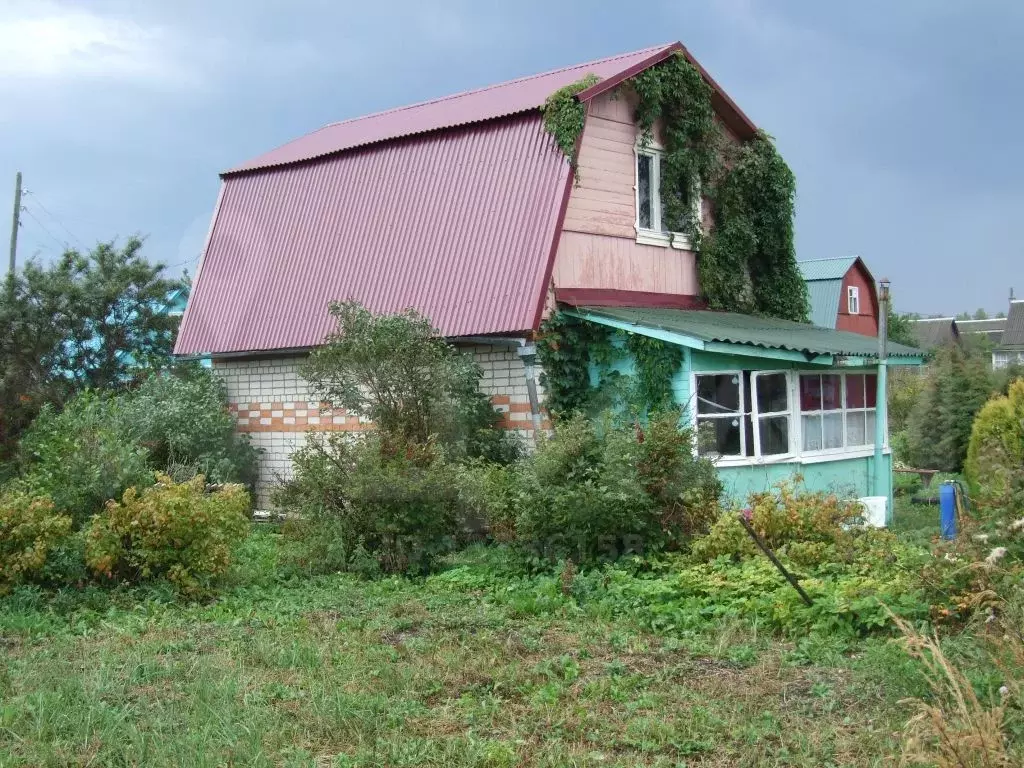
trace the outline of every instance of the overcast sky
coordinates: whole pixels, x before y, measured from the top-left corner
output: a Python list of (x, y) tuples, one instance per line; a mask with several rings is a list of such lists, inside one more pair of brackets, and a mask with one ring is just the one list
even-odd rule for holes
[(642, 6), (595, 0), (439, 1), (219, 0), (0, 0), (0, 212), (9, 211), (15, 170), (23, 171), (28, 191), (18, 258), (52, 259), (67, 241), (72, 245), (142, 233), (152, 260), (194, 269), (218, 191), (218, 172), (329, 122), (676, 39), (681, 40), (757, 124), (773, 135), (797, 177), (797, 258), (860, 254), (875, 274), (891, 278), (898, 309), (925, 313), (1005, 309), (1009, 285), (1024, 296), (1024, 239), (1016, 229), (1024, 219), (1024, 145), (1017, 136), (1024, 113), (1024, 3), (1017, 0), (864, 0), (851, 4), (810, 0), (650, 0)]

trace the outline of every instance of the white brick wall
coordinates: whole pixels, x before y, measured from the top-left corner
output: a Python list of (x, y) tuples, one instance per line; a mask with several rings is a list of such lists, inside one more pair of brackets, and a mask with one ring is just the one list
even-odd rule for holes
[[(336, 410), (332, 415), (321, 415), (316, 397), (310, 393), (308, 383), (298, 374), (303, 357), (292, 356), (275, 358), (214, 360), (213, 370), (225, 381), (230, 406), (235, 410), (240, 432), (247, 433), (255, 446), (262, 449), (257, 487), (257, 507), (264, 509), (271, 507), (271, 492), (274, 486), (292, 476), (291, 455), (304, 445), (306, 431), (328, 428), (359, 429), (353, 417), (340, 415)], [(495, 401), (495, 409), (504, 415), (506, 428), (513, 429), (528, 445), (532, 445), (533, 431), (524, 366), (515, 349), (496, 345), (467, 345), (461, 348), (473, 355), (482, 368), (481, 390)], [(543, 404), (543, 393), (538, 382), (538, 396)]]

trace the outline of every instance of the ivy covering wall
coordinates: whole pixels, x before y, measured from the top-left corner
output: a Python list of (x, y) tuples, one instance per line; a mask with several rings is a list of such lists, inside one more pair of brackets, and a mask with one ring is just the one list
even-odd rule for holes
[[(711, 308), (807, 322), (810, 307), (806, 287), (797, 266), (793, 231), (795, 178), (768, 135), (760, 131), (751, 139), (739, 142), (727, 135), (717, 120), (712, 103), (712, 88), (680, 51), (664, 61), (637, 74), (619, 87), (631, 88), (637, 98), (635, 118), (641, 132), (641, 144), (652, 142), (657, 127), (664, 152), (661, 161), (660, 194), (669, 230), (689, 235), (697, 254), (697, 267), (703, 298)], [(587, 407), (592, 392), (588, 368), (595, 358), (587, 352), (588, 324), (557, 313), (542, 328), (543, 338), (538, 347), (545, 373), (550, 409), (557, 414)], [(630, 334), (627, 345), (637, 364), (638, 391), (648, 410), (671, 404), (671, 376), (679, 368), (664, 343)], [(575, 169), (578, 140), (585, 124), (586, 106), (575, 95), (598, 80), (590, 76), (558, 91), (545, 103), (544, 124)], [(705, 230), (690, 201), (704, 198), (713, 225)]]

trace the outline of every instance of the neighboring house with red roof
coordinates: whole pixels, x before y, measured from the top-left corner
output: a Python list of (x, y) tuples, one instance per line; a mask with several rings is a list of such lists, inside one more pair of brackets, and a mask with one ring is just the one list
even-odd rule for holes
[(877, 338), (879, 325), (879, 306), (875, 280), (862, 259), (857, 256), (807, 260), (798, 263), (808, 289), (808, 294), (811, 305), (811, 322), (819, 326), (839, 329)]
[[(634, 118), (635, 98), (624, 81), (678, 53), (686, 57), (712, 89), (712, 105), (725, 136), (740, 142), (755, 136), (755, 126), (679, 43), (672, 43), (326, 126), (223, 173), (215, 214), (174, 351), (181, 356), (209, 356), (225, 381), (238, 424), (264, 452), (258, 495), (264, 505), (270, 485), (291, 473), (290, 456), (309, 430), (364, 430), (359, 418), (314, 401), (298, 370), (304, 356), (332, 330), (329, 301), (355, 299), (378, 314), (416, 308), (455, 344), (472, 353), (484, 371), (481, 386), (504, 416), (504, 425), (529, 437), (545, 427), (532, 342), (543, 319), (559, 304), (596, 323), (680, 344), (686, 355), (673, 389), (681, 406), (713, 401), (713, 413), (692, 419), (719, 432), (718, 456), (734, 470), (736, 493), (773, 479), (798, 470), (823, 489), (841, 481), (869, 494), (869, 477), (888, 471), (874, 448), (877, 424), (884, 424), (884, 397), (875, 409), (874, 344), (858, 336), (781, 321), (702, 311), (696, 257), (685, 236), (662, 231), (659, 199), (659, 146), (644, 144)], [(550, 94), (592, 73), (600, 80), (576, 96), (587, 108), (578, 148), (578, 180), (543, 124), (542, 109)], [(820, 373), (830, 366), (861, 366), (859, 372)], [(892, 353), (912, 362), (917, 351), (897, 348)], [(772, 414), (757, 413), (758, 403), (771, 400)], [(771, 398), (758, 398), (770, 386)]]

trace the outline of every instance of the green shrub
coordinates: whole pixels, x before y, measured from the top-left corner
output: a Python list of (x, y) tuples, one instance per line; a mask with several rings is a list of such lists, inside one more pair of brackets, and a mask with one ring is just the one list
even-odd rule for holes
[(61, 412), (46, 405), (22, 439), (18, 458), (22, 477), (14, 483), (35, 495), (50, 495), (58, 511), (71, 516), (77, 528), (102, 509), (106, 500), (119, 498), (127, 488), (151, 484), (154, 471), (165, 472), (183, 480), (201, 473), (215, 483), (241, 482), (250, 485), (255, 481), (257, 452), (245, 437), (234, 434), (234, 420), (227, 409), (223, 385), (209, 371), (197, 370), (186, 376), (152, 375), (135, 390), (110, 395), (87, 390), (70, 401)]
[[(846, 529), (862, 521), (862, 511), (856, 502), (841, 499), (834, 494), (806, 491), (797, 480), (779, 482), (771, 491), (751, 493), (748, 498), (748, 507), (744, 512), (753, 528), (769, 546), (775, 549), (789, 543), (818, 544), (847, 544), (852, 534)], [(713, 525), (708, 535), (695, 541), (692, 550), (697, 559), (706, 561), (725, 556), (736, 560), (757, 554), (757, 548), (739, 521), (736, 510), (727, 510)], [(824, 547), (801, 547), (805, 560), (813, 550), (821, 557), (828, 556), (830, 549)]]
[(495, 541), (506, 544), (513, 543), (516, 538), (516, 519), (520, 498), (519, 474), (516, 467), (478, 460), (462, 464), (457, 470), (457, 477), (460, 505), (467, 527), (474, 529), (485, 529)]
[(109, 501), (101, 514), (94, 517), (86, 534), (86, 563), (98, 576), (128, 582), (164, 578), (185, 594), (198, 594), (209, 588), (215, 579), (227, 570), (233, 550), (249, 532), (250, 497), (242, 485), (226, 485), (210, 493), (206, 492), (205, 478), (198, 476), (185, 483), (175, 483), (165, 475), (159, 475), (155, 485), (139, 490), (131, 488), (125, 492), (121, 501)]
[(438, 446), (432, 443), (418, 445), (389, 440), (372, 432), (355, 439), (335, 433), (327, 435), (308, 435), (306, 446), (292, 457), (296, 475), (277, 492), (276, 501), (284, 511), (296, 517), (285, 526), (288, 535), (297, 545), (301, 566), (316, 571), (349, 570), (371, 573), (376, 569), (386, 573), (424, 573), (431, 568), (437, 556), (450, 549), (457, 530), (458, 496), (455, 469)]
[(671, 410), (652, 415), (646, 428), (638, 434), (640, 440), (637, 470), (641, 483), (656, 505), (659, 513), (662, 531), (670, 541), (679, 545), (695, 536), (706, 533), (719, 515), (719, 499), (722, 493), (722, 487), (712, 462), (696, 457), (693, 448), (693, 435), (689, 430), (679, 429), (681, 413)]
[(52, 551), (68, 536), (72, 525), (71, 518), (57, 513), (52, 501), (45, 497), (32, 497), (18, 493), (0, 496), (0, 594), (23, 581), (30, 580), (42, 572)]
[(982, 506), (1005, 508), (1010, 505), (1010, 498), (1014, 489), (1024, 478), (1024, 378), (1010, 384), (1007, 396), (995, 396), (979, 412), (973, 423), (965, 467), (965, 472), (978, 499)]
[(210, 371), (199, 367), (181, 369), (173, 375), (154, 375), (145, 380), (138, 389), (120, 398), (119, 417), (122, 431), (130, 441), (148, 450), (150, 468), (178, 475), (181, 467), (191, 475), (202, 474), (212, 483), (243, 483), (252, 489), (258, 476), (258, 453), (246, 436), (237, 434), (235, 420), (226, 407), (227, 397), (224, 383)]
[(710, 462), (692, 457), (692, 435), (678, 429), (678, 413), (655, 416), (645, 431), (632, 426), (615, 426), (608, 419), (601, 425), (579, 415), (562, 420), (553, 438), (542, 442), (533, 456), (518, 465), (519, 497), (517, 501), (516, 538), (520, 545), (542, 560), (570, 558), (581, 564), (614, 558), (622, 554), (683, 544), (689, 537), (704, 530), (716, 514), (720, 486)]
[(32, 494), (51, 498), (58, 513), (70, 516), (77, 528), (83, 525), (90, 516), (100, 511), (107, 500), (118, 497), (129, 487), (152, 483), (147, 450), (126, 438), (121, 428), (120, 400), (90, 390), (72, 399), (61, 412), (46, 405), (24, 435), (19, 448), (19, 461), (23, 477), (14, 484)]
[(375, 315), (355, 301), (331, 303), (330, 311), (337, 327), (311, 355), (303, 368), (303, 375), (321, 398), (373, 422), (377, 430), (393, 440), (422, 445), (434, 439), (452, 456), (481, 456), (497, 460), (514, 459), (519, 452), (507, 431), (494, 428), (498, 419), (488, 399), (478, 391), (482, 371), (473, 359), (445, 341), (427, 318), (410, 309), (400, 314)]
[(895, 497), (911, 497), (923, 490), (923, 481), (920, 475), (913, 473), (900, 472), (893, 475), (893, 492)]

